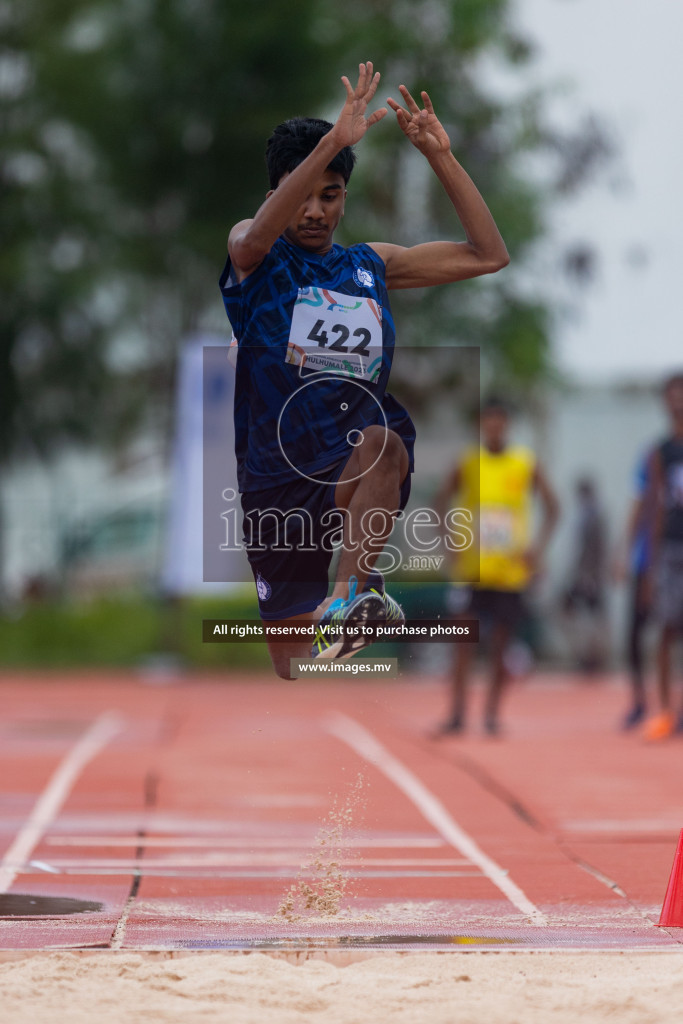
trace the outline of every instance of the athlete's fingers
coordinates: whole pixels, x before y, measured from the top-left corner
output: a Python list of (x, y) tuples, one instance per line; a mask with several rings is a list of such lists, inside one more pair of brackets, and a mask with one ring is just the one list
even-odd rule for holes
[(388, 97), (387, 102), (393, 111), (398, 115), (399, 111), (402, 111), (405, 116), (406, 112), (403, 109), (392, 97)]
[(418, 133), (417, 140), (420, 142), (424, 141), (427, 135), (429, 116), (428, 111), (423, 109), (419, 114), (417, 119)]
[(421, 95), (425, 108), (430, 114), (435, 116), (435, 111), (431, 99), (426, 91), (422, 91)]
[(410, 117), (404, 109), (397, 106), (396, 111), (397, 122), (402, 131), (407, 134), (411, 121)]
[(365, 63), (359, 63), (359, 74), (357, 86), (354, 94), (355, 98), (361, 98), (363, 95), (366, 89), (367, 72)]
[(341, 80), (345, 87), (347, 95), (347, 100), (352, 100), (354, 96), (354, 91), (349, 80), (347, 76), (341, 76)]
[(368, 127), (373, 125), (385, 117), (388, 113), (387, 107), (383, 107), (376, 111), (367, 119), (367, 123)]
[(376, 72), (371, 80), (366, 93), (365, 98), (368, 103), (371, 100), (377, 90), (380, 79), (380, 73)]
[(418, 105), (405, 85), (400, 85), (399, 89), (409, 110), (413, 114), (418, 114), (420, 109)]
[(394, 112), (395, 112), (399, 126), (406, 135), (410, 134), (409, 130), (414, 121), (413, 116), (396, 102), (392, 97), (387, 98), (387, 102)]

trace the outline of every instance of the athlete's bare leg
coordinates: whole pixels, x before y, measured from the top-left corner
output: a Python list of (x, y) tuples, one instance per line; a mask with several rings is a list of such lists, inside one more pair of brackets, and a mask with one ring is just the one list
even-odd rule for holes
[(631, 672), (631, 679), (633, 707), (645, 706), (646, 694), (644, 668), (644, 629), (647, 623), (650, 610), (647, 603), (642, 572), (634, 580), (628, 638), (628, 659)]
[[(268, 648), (274, 670), (279, 677), (285, 679), (296, 679), (298, 674), (291, 674), (290, 662), (291, 658), (309, 659), (311, 655), (311, 649), (313, 641), (313, 633), (304, 634), (304, 638), (278, 641), (268, 639)], [(305, 626), (316, 624), (322, 613), (321, 606), (315, 611), (275, 621), (269, 621), (267, 626), (276, 627)]]
[[(348, 578), (356, 576), (360, 593), (372, 567), (392, 529), (394, 520), (399, 508), (400, 488), (409, 470), (409, 457), (403, 441), (395, 432), (379, 426), (369, 426), (363, 432), (363, 440), (349, 457), (335, 489), (335, 505), (346, 512), (344, 527), (344, 541), (337, 569), (333, 591), (323, 608), (338, 598), (348, 598)], [(379, 510), (372, 520), (371, 530), (372, 538), (371, 549), (363, 543), (362, 525), (373, 510)]]
[(649, 741), (658, 741), (668, 738), (676, 729), (676, 723), (672, 708), (671, 691), (672, 657), (673, 652), (672, 648), (677, 636), (677, 630), (669, 624), (662, 627), (657, 646), (656, 661), (657, 688), (660, 707), (659, 713), (646, 722), (644, 732), (644, 738)]
[(460, 731), (465, 725), (465, 721), (467, 705), (467, 691), (472, 664), (477, 644), (463, 643), (453, 645), (453, 669), (451, 693), (452, 697), (452, 710), (451, 717), (444, 726), (444, 730), (455, 732)]
[(674, 629), (670, 626), (664, 626), (661, 632), (657, 652), (657, 673), (658, 693), (662, 712), (671, 712), (671, 672), (672, 648), (676, 634)]
[(492, 630), (490, 655), (491, 661), (491, 671), (489, 679), (489, 684), (484, 711), (484, 723), (486, 731), (493, 734), (498, 731), (498, 716), (501, 698), (507, 678), (507, 672), (504, 661), (505, 651), (510, 641), (511, 631), (506, 624), (498, 622)]

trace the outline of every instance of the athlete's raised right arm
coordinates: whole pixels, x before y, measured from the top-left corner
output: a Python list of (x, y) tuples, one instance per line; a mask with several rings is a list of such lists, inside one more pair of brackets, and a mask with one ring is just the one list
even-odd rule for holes
[(389, 111), (384, 107), (366, 117), (366, 110), (377, 89), (380, 78), (379, 72), (373, 73), (373, 64), (369, 61), (359, 65), (358, 82), (354, 90), (346, 76), (341, 77), (346, 90), (346, 100), (334, 126), (320, 141), (314, 150), (291, 173), (284, 176), (275, 189), (270, 191), (253, 219), (241, 221), (231, 230), (228, 242), (230, 258), (240, 280), (253, 271), (263, 260), (277, 239), (287, 227), (296, 211), (309, 195), (314, 184), (341, 150), (359, 141), (370, 127), (380, 121)]

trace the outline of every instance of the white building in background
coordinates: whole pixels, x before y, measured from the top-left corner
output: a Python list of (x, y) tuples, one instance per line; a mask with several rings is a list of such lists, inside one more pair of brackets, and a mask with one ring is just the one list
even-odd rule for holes
[(594, 113), (606, 126), (617, 153), (594, 181), (552, 209), (549, 236), (544, 240), (535, 268), (537, 286), (546, 297), (559, 287), (558, 253), (568, 244), (589, 244), (598, 250), (598, 271), (595, 283), (580, 295), (580, 316), (558, 324), (553, 337), (558, 364), (578, 380), (608, 384), (618, 375), (647, 380), (683, 364), (679, 304), (680, 268), (683, 263), (683, 238), (679, 226), (683, 217), (683, 143), (679, 128), (679, 98), (683, 90), (683, 63), (680, 59), (680, 42), (683, 31), (683, 4), (669, 0), (652, 0), (646, 5), (632, 0), (514, 0), (513, 21), (537, 46), (534, 62), (514, 78), (516, 85), (549, 90), (549, 121), (560, 126), (576, 124), (581, 117)]
[(36, 594), (62, 587), (86, 594), (133, 586), (151, 587), (158, 576), (162, 552), (160, 541), (168, 495), (168, 472), (157, 443), (143, 440), (129, 452), (124, 464), (117, 465), (97, 451), (65, 450), (48, 465), (27, 461), (5, 473), (0, 494), (2, 505), (2, 590), (6, 600), (19, 600), (28, 592)]
[[(232, 405), (234, 370), (228, 365), (226, 339), (212, 336), (188, 339), (180, 354), (174, 436), (169, 466), (160, 438), (141, 437), (126, 454), (125, 461), (118, 464), (100, 453), (66, 450), (50, 464), (25, 463), (6, 475), (1, 492), (3, 532), (2, 592), (11, 600), (58, 591), (74, 597), (133, 589), (179, 596), (224, 592), (248, 575), (243, 553), (219, 549), (225, 528), (221, 516), (221, 491), (237, 494)], [(213, 555), (205, 550), (207, 541), (212, 543)]]

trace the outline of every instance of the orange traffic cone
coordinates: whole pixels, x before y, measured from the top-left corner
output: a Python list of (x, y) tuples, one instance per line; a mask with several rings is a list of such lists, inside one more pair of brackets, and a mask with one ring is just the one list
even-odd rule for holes
[(683, 828), (680, 834), (668, 885), (658, 925), (666, 927), (683, 927)]

